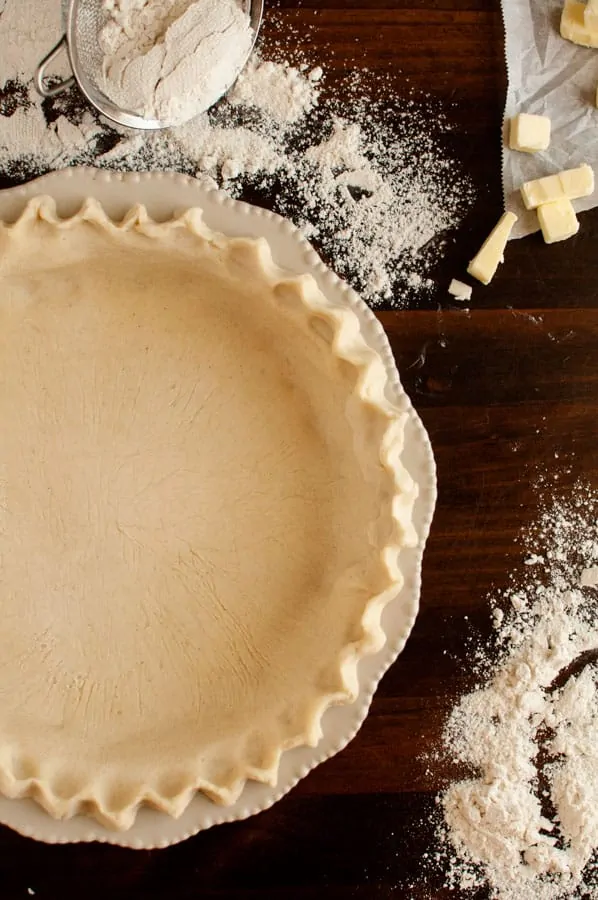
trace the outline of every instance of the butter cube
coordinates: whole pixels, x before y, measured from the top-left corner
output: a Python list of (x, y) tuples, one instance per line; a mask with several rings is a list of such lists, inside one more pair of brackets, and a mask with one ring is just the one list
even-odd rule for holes
[(581, 166), (552, 175), (524, 183), (520, 189), (524, 204), (527, 209), (534, 209), (543, 204), (552, 202), (562, 199), (574, 200), (591, 194), (594, 190), (594, 174), (592, 168), (586, 164), (582, 164)]
[(588, 18), (586, 19), (587, 4), (578, 0), (566, 0), (561, 16), (560, 31), (562, 37), (576, 44), (587, 47), (598, 47), (598, 27), (593, 24), (593, 9), (588, 11)]
[(509, 145), (511, 149), (529, 153), (546, 150), (550, 144), (551, 126), (551, 119), (545, 116), (521, 113), (511, 119), (510, 128), (510, 138)]
[(538, 207), (538, 217), (545, 243), (549, 244), (565, 240), (576, 234), (579, 229), (579, 223), (570, 199), (561, 199)]
[(518, 218), (513, 212), (505, 212), (484, 243), (478, 253), (470, 263), (467, 272), (476, 279), (487, 285), (496, 273), (499, 263), (503, 261), (506, 245), (513, 227)]
[(587, 29), (598, 31), (598, 0), (587, 0), (584, 12), (584, 22)]
[(448, 291), (456, 300), (464, 302), (469, 301), (472, 295), (472, 287), (457, 279), (452, 279), (449, 286)]

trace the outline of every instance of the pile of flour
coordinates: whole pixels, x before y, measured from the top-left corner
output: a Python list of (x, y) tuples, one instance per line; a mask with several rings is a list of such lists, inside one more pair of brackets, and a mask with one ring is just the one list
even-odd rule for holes
[[(0, 3), (0, 173), (8, 183), (17, 183), (52, 169), (80, 163), (118, 170), (155, 169), (180, 170), (227, 192), (230, 196), (263, 205), (295, 221), (330, 266), (355, 287), (372, 306), (428, 303), (435, 286), (428, 273), (441, 258), (474, 200), (468, 178), (444, 146), (446, 125), (438, 105), (429, 98), (395, 99), (392, 84), (356, 69), (333, 90), (327, 87), (326, 69), (321, 60), (303, 56), (300, 36), (282, 30), (275, 55), (266, 59), (255, 53), (226, 99), (184, 126), (157, 133), (121, 133), (98, 118), (75, 89), (50, 101), (41, 101), (32, 85), (34, 67), (61, 34), (60, 4), (41, 0), (5, 0)], [(110, 0), (113, 57), (118, 55), (124, 35), (143, 53), (155, 43), (157, 32), (150, 30), (149, 44), (137, 27), (135, 15), (147, 5), (143, 0)], [(151, 0), (151, 9), (168, 8), (168, 17), (160, 19), (165, 35), (190, 5), (188, 0)], [(277, 28), (276, 14), (269, 10), (264, 24), (271, 43)]]
[(253, 42), (253, 34), (248, 17), (236, 0), (110, 0), (104, 0), (107, 21), (100, 33), (100, 46), (104, 54), (101, 86), (108, 97), (122, 109), (136, 113), (144, 117), (175, 125), (189, 120), (213, 105), (232, 84), (247, 58)]
[(446, 755), (472, 769), (472, 777), (450, 786), (439, 799), (443, 820), (439, 836), (449, 859), (448, 887), (475, 890), (487, 885), (493, 898), (504, 900), (556, 900), (563, 897), (598, 898), (598, 510), (598, 494), (580, 484), (570, 495), (547, 502), (537, 523), (523, 535), (526, 567), (514, 575), (511, 586), (495, 599), (494, 620), (499, 659), (491, 663), (488, 650), (481, 649), (476, 657), (481, 686), (458, 703), (448, 722), (444, 737)]

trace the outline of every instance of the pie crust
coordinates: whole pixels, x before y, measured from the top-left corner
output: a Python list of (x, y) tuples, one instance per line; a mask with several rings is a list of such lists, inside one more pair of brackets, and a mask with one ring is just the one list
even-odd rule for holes
[(139, 206), (114, 224), (95, 200), (88, 200), (76, 216), (61, 221), (51, 197), (34, 198), (14, 225), (0, 225), (0, 454), (0, 792), (11, 798), (31, 797), (57, 819), (89, 814), (110, 829), (128, 830), (143, 802), (177, 818), (198, 790), (219, 804), (234, 804), (248, 779), (275, 785), (281, 752), (300, 745), (315, 746), (321, 737), (320, 718), (330, 705), (352, 703), (358, 694), (358, 661), (384, 645), (380, 614), (402, 585), (399, 550), (418, 544), (411, 517), (418, 489), (401, 463), (406, 414), (388, 399), (385, 364), (363, 339), (356, 313), (325, 298), (311, 275), (294, 276), (274, 264), (267, 241), (226, 237), (208, 230), (198, 209), (158, 224)]

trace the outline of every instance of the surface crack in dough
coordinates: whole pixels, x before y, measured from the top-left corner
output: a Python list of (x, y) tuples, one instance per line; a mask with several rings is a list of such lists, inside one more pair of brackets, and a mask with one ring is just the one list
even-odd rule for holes
[(331, 705), (353, 702), (359, 693), (358, 661), (385, 644), (380, 614), (389, 602), (401, 603), (401, 553), (419, 544), (412, 518), (418, 489), (401, 462), (406, 412), (387, 397), (388, 376), (381, 358), (366, 342), (353, 309), (327, 298), (310, 275), (295, 275), (276, 266), (265, 239), (229, 238), (208, 229), (197, 209), (164, 223), (153, 222), (143, 206), (134, 207), (116, 224), (92, 198), (71, 219), (59, 219), (51, 197), (33, 199), (13, 225), (0, 224), (0, 410), (4, 436), (0, 449), (0, 555), (3, 560), (2, 680), (0, 702), (0, 791), (10, 798), (32, 797), (57, 819), (87, 813), (112, 830), (130, 828), (142, 803), (179, 817), (198, 790), (218, 804), (233, 804), (249, 779), (275, 786), (282, 752), (319, 743), (322, 716)]

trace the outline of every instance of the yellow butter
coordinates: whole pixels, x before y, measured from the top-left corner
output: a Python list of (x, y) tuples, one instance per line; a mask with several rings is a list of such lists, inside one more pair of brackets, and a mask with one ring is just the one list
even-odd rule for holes
[(472, 287), (457, 279), (452, 279), (449, 286), (448, 291), (456, 300), (465, 302), (470, 300), (472, 295)]
[(579, 223), (570, 199), (561, 199), (538, 207), (538, 217), (545, 242), (549, 244), (570, 238), (579, 231)]
[(499, 264), (503, 261), (505, 248), (513, 227), (518, 218), (513, 212), (505, 212), (482, 246), (480, 250), (470, 263), (466, 272), (484, 284), (488, 284), (495, 274)]
[(594, 30), (598, 31), (598, 0), (587, 0), (584, 12), (584, 22), (586, 27), (590, 30)]
[[(598, 27), (594, 22), (594, 9), (588, 10), (587, 4), (578, 0), (566, 0), (561, 16), (560, 31), (562, 37), (579, 45), (589, 47), (598, 47)], [(589, 14), (586, 19), (586, 10)]]
[(574, 200), (591, 194), (594, 190), (594, 174), (592, 168), (586, 164), (582, 164), (581, 166), (552, 175), (524, 183), (520, 189), (524, 204), (527, 209), (535, 209), (541, 205), (563, 199)]
[(546, 150), (550, 144), (551, 128), (551, 119), (545, 116), (521, 113), (511, 119), (509, 145), (511, 149), (529, 153)]

